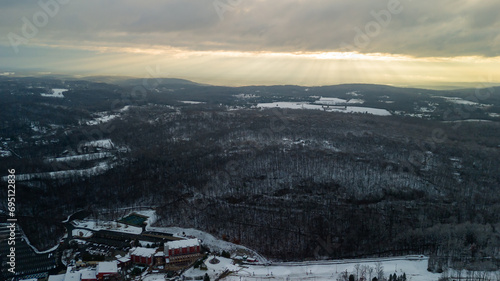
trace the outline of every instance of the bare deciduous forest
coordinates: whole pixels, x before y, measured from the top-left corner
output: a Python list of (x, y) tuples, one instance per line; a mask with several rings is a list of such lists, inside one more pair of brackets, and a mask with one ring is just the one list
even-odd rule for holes
[[(102, 160), (47, 162), (47, 156), (58, 157), (64, 151), (74, 156), (104, 151), (84, 144), (90, 140), (110, 139), (114, 146), (105, 150), (113, 156), (105, 159), (111, 168), (91, 177), (71, 175), (61, 179), (40, 176), (18, 183), (20, 215), (26, 218), (20, 222), (33, 243), (41, 248), (50, 248), (62, 234), (61, 221), (70, 213), (83, 209), (94, 211), (96, 218), (102, 210), (110, 211), (127, 206), (153, 206), (161, 216), (158, 225), (177, 225), (201, 229), (232, 242), (246, 245), (269, 257), (284, 260), (425, 254), (431, 255), (430, 270), (440, 271), (445, 264), (477, 266), (495, 268), (500, 265), (499, 183), (500, 175), (499, 122), (444, 122), (432, 119), (326, 112), (310, 110), (229, 108), (219, 102), (191, 105), (180, 105), (172, 101), (181, 96), (162, 97), (153, 95), (130, 106), (127, 111), (109, 122), (89, 125), (85, 123), (98, 111), (109, 109), (124, 88), (89, 84), (107, 94), (86, 106), (88, 90), (74, 90), (67, 95), (78, 105), (68, 105), (68, 101), (49, 102), (37, 97), (29, 101), (10, 100), (10, 106), (25, 113), (19, 118), (12, 118), (7, 110), (2, 113), (6, 118), (1, 131), (4, 139), (18, 136), (30, 142), (55, 140), (49, 145), (19, 145), (12, 150), (23, 157), (12, 156), (0, 161), (1, 169), (15, 168), (18, 173), (31, 174), (91, 168)], [(35, 117), (39, 125), (56, 124), (50, 134), (32, 139), (30, 128)]]

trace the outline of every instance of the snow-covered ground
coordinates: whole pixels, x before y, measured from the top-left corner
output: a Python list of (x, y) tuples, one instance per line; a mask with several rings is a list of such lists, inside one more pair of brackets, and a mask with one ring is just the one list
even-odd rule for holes
[(116, 114), (109, 114), (111, 115), (106, 115), (98, 117), (94, 118), (96, 119), (91, 120), (86, 123), (88, 125), (96, 125), (108, 122), (118, 117), (120, 115)]
[(316, 101), (315, 100), (315, 104), (329, 105), (348, 104), (363, 104), (365, 101), (361, 99), (352, 99), (348, 100), (337, 98), (320, 97), (320, 99)]
[(187, 104), (203, 104), (206, 102), (192, 101), (179, 101), (179, 102)]
[(141, 280), (146, 281), (164, 281), (166, 280), (164, 276), (166, 275), (164, 274), (150, 274), (146, 276)]
[(86, 142), (80, 146), (85, 147), (89, 147), (98, 148), (113, 149), (114, 147), (114, 143), (110, 140), (112, 139), (104, 139), (100, 140), (95, 140)]
[(85, 161), (96, 160), (106, 158), (112, 156), (112, 154), (108, 152), (103, 152), (101, 153), (97, 153), (78, 155), (71, 156), (52, 158), (47, 158), (46, 161), (51, 162), (55, 161), (56, 162), (78, 161)]
[(466, 120), (462, 120), (446, 121), (441, 121), (444, 123), (448, 123), (465, 122), (495, 122), (490, 120), (476, 119), (464, 119)]
[[(59, 179), (73, 177), (77, 176), (82, 177), (88, 177), (98, 175), (103, 173), (112, 168), (113, 168), (113, 165), (106, 162), (101, 162), (93, 167), (85, 169), (71, 170), (59, 171), (42, 173), (22, 174), (16, 175), (16, 181), (27, 181), (35, 179)], [(3, 176), (1, 180), (5, 181), (7, 180), (7, 176)]]
[(358, 91), (355, 91), (346, 93), (348, 95), (357, 97), (362, 96)]
[(314, 102), (317, 104), (324, 104), (333, 105), (340, 104), (344, 104), (348, 101), (347, 100), (338, 98), (330, 98), (320, 97), (320, 99)]
[[(192, 268), (189, 269), (182, 275), (188, 278), (194, 279), (202, 277), (206, 274), (208, 274), (211, 280), (214, 280), (220, 276), (224, 272), (228, 270), (233, 272), (241, 270), (241, 266), (233, 265), (233, 260), (221, 257), (215, 257), (219, 261), (216, 265), (209, 262), (214, 256), (209, 256), (207, 260), (204, 262), (207, 267), (207, 270), (204, 270)], [(222, 279), (225, 280), (227, 279)]]
[[(365, 259), (311, 262), (293, 263), (278, 263), (267, 266), (259, 265), (245, 265), (238, 271), (223, 279), (228, 281), (251, 280), (314, 280), (318, 281), (329, 280), (337, 280), (342, 272), (348, 272), (348, 274), (356, 273), (355, 267), (357, 264), (375, 269), (377, 261), (381, 263), (383, 267), (385, 275), (396, 273), (398, 275), (405, 273), (409, 281), (437, 281), (441, 274), (432, 273), (427, 271), (427, 267), (428, 257), (422, 257), (410, 256), (408, 257), (382, 258), (378, 259)], [(372, 278), (376, 275), (372, 274)]]
[(312, 104), (305, 102), (275, 102), (271, 103), (259, 103), (256, 108), (277, 108), (300, 109), (319, 110), (323, 110), (329, 112), (359, 113), (363, 113), (382, 116), (388, 116), (392, 115), (388, 110), (382, 109), (366, 107), (361, 107), (351, 106), (335, 108), (331, 107), (323, 107), (326, 105)]
[(69, 90), (67, 89), (60, 89), (54, 88), (53, 90), (52, 88), (52, 93), (47, 93), (49, 94), (43, 93), (40, 95), (43, 97), (62, 98), (64, 98), (64, 97), (63, 93)]
[[(142, 228), (138, 227), (131, 226), (124, 224), (116, 222), (107, 221), (85, 220), (75, 220), (71, 222), (76, 228), (88, 229), (93, 231), (106, 230), (127, 233), (138, 234), (142, 233)], [(82, 230), (77, 230), (80, 231)]]
[(484, 104), (483, 104), (476, 102), (465, 100), (461, 98), (457, 97), (453, 97), (437, 96), (433, 97), (435, 98), (439, 98), (444, 99), (450, 102), (457, 104), (465, 105), (482, 106), (490, 106), (492, 105)]

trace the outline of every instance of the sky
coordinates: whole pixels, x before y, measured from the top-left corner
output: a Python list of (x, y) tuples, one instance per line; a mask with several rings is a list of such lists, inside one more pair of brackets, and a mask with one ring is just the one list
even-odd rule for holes
[(0, 71), (20, 71), (24, 69), (61, 74), (84, 75), (122, 75), (140, 77), (159, 77), (182, 78), (197, 82), (218, 85), (256, 85), (289, 84), (314, 86), (350, 83), (368, 83), (435, 88), (446, 86), (476, 85), (477, 87), (500, 83), (500, 13), (500, 2), (495, 0), (216, 0), (18, 0), (0, 2)]

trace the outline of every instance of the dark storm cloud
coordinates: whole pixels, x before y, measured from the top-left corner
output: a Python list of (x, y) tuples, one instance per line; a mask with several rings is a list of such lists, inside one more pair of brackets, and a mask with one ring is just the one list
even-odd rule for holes
[[(456, 56), (471, 55), (500, 56), (500, 18), (498, 14), (500, 2), (496, 1), (458, 0), (422, 1), (400, 0), (355, 1), (309, 0), (191, 0), (155, 0), (143, 1), (121, 0), (73, 0), (59, 7), (60, 9), (28, 44), (36, 43), (84, 46), (89, 45), (132, 47), (136, 46), (161, 45), (186, 48), (192, 50), (265, 51), (295, 52), (308, 51), (343, 51), (347, 45), (360, 52), (405, 54), (415, 56)], [(0, 29), (3, 45), (8, 44), (7, 35), (11, 32), (22, 36), (23, 16), (32, 21), (34, 13), (43, 9), (34, 1), (1, 1), (0, 6)], [(386, 14), (389, 5), (397, 6), (400, 12), (390, 13), (391, 19), (385, 24), (377, 21), (374, 14)], [(45, 4), (51, 1), (41, 0)]]

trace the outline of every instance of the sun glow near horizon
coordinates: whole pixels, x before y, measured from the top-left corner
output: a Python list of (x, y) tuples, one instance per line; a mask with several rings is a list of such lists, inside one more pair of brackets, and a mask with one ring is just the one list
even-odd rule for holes
[(157, 69), (155, 76), (190, 79), (197, 82), (216, 85), (238, 86), (253, 85), (294, 84), (308, 86), (315, 86), (348, 83), (364, 83), (383, 84), (403, 86), (426, 85), (431, 88), (435, 86), (457, 82), (470, 83), (481, 81), (496, 83), (500, 82), (500, 78), (496, 70), (500, 57), (463, 56), (457, 57), (414, 57), (406, 55), (383, 53), (369, 53), (330, 51), (305, 52), (241, 51), (215, 50), (192, 50), (167, 46), (132, 46), (94, 45), (86, 46), (38, 44), (38, 46), (50, 52), (57, 52), (57, 50), (70, 50), (78, 55), (64, 56), (57, 60), (45, 61), (41, 59), (40, 65), (56, 72), (75, 71), (75, 65), (83, 73), (101, 75), (126, 75), (142, 77), (153, 76), (146, 69)]

